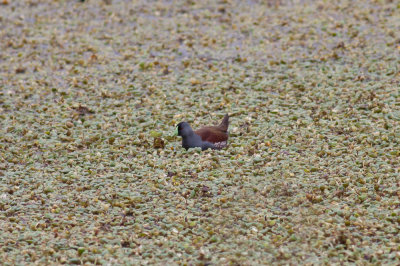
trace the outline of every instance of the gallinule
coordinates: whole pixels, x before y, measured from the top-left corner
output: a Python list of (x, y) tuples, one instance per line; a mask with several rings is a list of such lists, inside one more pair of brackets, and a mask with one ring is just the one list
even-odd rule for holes
[(206, 126), (194, 131), (187, 122), (182, 122), (178, 124), (176, 129), (175, 134), (182, 137), (182, 146), (186, 149), (192, 148), (199, 147), (203, 150), (209, 149), (219, 149), (223, 148), (227, 146), (228, 135), (229, 117), (227, 113), (220, 124), (216, 126)]

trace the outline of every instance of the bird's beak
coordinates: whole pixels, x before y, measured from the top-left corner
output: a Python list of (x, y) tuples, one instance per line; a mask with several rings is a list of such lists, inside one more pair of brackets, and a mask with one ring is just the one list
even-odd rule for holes
[(178, 127), (176, 127), (174, 133), (173, 131), (173, 136), (178, 136)]

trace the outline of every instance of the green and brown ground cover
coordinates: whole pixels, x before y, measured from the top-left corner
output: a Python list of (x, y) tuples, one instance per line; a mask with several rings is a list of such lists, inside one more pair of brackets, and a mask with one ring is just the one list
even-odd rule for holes
[[(96, 1), (20, 1), (2, 0), (0, 8), (0, 260), (2, 265), (59, 263), (142, 264), (220, 264), (224, 265), (357, 263), (362, 264), (400, 264), (400, 180), (399, 171), (400, 111), (399, 74), (400, 52), (400, 6), (397, 1)], [(177, 123), (186, 120), (194, 127), (219, 122), (225, 113), (231, 114), (230, 147), (220, 151), (182, 150), (179, 139), (168, 136)]]

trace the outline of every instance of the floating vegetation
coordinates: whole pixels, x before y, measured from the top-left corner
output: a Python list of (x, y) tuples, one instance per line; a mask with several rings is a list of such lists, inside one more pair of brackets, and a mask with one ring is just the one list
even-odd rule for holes
[[(27, 264), (177, 264), (187, 265), (332, 264), (400, 264), (399, 210), (400, 100), (400, 7), (397, 1), (159, 1), (152, 2), (119, 0), (95, 1), (0, 1), (0, 194), (0, 260), (4, 265)], [(170, 135), (180, 121), (185, 121), (195, 128), (214, 123), (226, 113), (230, 115), (229, 146), (221, 150), (182, 149), (181, 139)]]

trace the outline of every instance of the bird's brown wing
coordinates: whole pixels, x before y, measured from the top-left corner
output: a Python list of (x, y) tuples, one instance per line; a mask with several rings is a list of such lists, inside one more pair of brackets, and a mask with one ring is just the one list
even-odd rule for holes
[(213, 143), (227, 141), (228, 137), (228, 134), (220, 129), (218, 126), (207, 126), (209, 127), (204, 127), (199, 129), (194, 132), (201, 137), (203, 141), (207, 141)]

